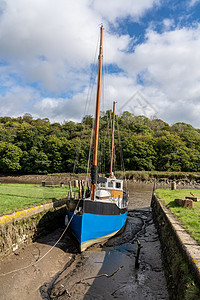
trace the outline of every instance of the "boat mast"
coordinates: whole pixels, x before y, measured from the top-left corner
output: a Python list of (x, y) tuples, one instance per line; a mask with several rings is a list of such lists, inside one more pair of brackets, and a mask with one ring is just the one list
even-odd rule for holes
[(114, 146), (114, 130), (115, 114), (115, 106), (116, 102), (114, 100), (113, 105), (113, 114), (112, 129), (112, 137), (111, 150), (111, 154), (110, 169), (110, 176), (111, 178), (114, 177), (112, 169), (113, 169), (113, 162)]
[(99, 128), (100, 108), (101, 89), (102, 73), (103, 52), (103, 25), (101, 25), (100, 30), (100, 42), (99, 55), (98, 60), (99, 58), (98, 75), (97, 88), (96, 107), (95, 127), (94, 136), (94, 149), (93, 164), (91, 170), (91, 200), (94, 200), (94, 196), (96, 188), (97, 182), (98, 173), (97, 170), (97, 158), (98, 144)]

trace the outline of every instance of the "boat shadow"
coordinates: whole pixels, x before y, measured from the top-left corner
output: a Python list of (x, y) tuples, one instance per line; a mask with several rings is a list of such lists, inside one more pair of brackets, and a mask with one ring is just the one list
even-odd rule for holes
[(56, 299), (83, 299), (87, 300), (92, 299), (112, 299), (116, 297), (119, 299), (124, 299), (124, 292), (129, 288), (130, 274), (134, 268), (135, 258), (137, 248), (136, 243), (131, 243), (132, 238), (129, 234), (131, 224), (128, 222), (123, 232), (115, 237), (112, 238), (104, 244), (96, 244), (90, 247), (79, 255), (75, 255), (72, 264), (67, 263), (62, 274), (59, 273), (48, 286), (48, 293), (49, 299), (53, 299), (57, 297)]
[(41, 244), (45, 244), (50, 246), (59, 248), (65, 252), (74, 254), (78, 253), (79, 246), (70, 229), (70, 228), (65, 226), (65, 217), (67, 213), (67, 209), (65, 203), (65, 199), (63, 199), (63, 206), (59, 208), (60, 202), (53, 200), (53, 205), (52, 209), (45, 213), (40, 213), (43, 215), (38, 216), (40, 219), (36, 226), (34, 230), (34, 234), (32, 238), (33, 242), (36, 242)]
[(90, 259), (93, 259), (92, 264), (94, 270), (99, 268), (98, 272), (92, 276), (87, 277), (82, 279), (80, 283), (77, 286), (77, 290), (82, 288), (80, 286), (81, 284), (86, 291), (82, 298), (84, 300), (101, 298), (102, 299), (112, 299), (116, 297), (119, 299), (124, 299), (124, 295), (120, 298), (120, 294), (123, 293), (126, 286), (128, 282), (127, 271), (127, 267), (132, 265), (132, 269), (134, 267), (133, 264), (134, 260), (128, 257), (123, 255), (121, 251), (109, 250), (93, 254)]

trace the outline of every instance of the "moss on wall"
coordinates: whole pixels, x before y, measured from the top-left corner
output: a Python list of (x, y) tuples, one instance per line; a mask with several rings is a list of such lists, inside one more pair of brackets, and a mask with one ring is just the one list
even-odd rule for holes
[(6, 255), (19, 248), (21, 244), (28, 243), (34, 241), (39, 237), (48, 233), (63, 225), (64, 223), (64, 218), (66, 214), (66, 205), (63, 205), (63, 201), (61, 201), (61, 206), (53, 207), (47, 210), (45, 208), (41, 211), (30, 216), (25, 216), (20, 219), (10, 221), (9, 215), (8, 218), (8, 222), (0, 225), (0, 257), (1, 259)]

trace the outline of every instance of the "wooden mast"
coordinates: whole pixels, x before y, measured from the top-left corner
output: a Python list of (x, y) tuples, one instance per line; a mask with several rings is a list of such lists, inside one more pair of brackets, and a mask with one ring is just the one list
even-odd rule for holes
[(99, 58), (98, 75), (97, 88), (96, 107), (95, 125), (94, 138), (94, 149), (93, 164), (91, 170), (91, 200), (94, 200), (94, 196), (96, 188), (97, 182), (98, 173), (97, 172), (97, 157), (98, 145), (99, 127), (100, 107), (101, 90), (102, 72), (103, 52), (103, 25), (101, 25), (100, 30), (100, 39)]
[(111, 154), (110, 169), (110, 177), (114, 177), (113, 174), (113, 170), (112, 172), (113, 166), (113, 162), (114, 146), (114, 130), (115, 114), (115, 106), (116, 102), (114, 100), (113, 105), (113, 114), (112, 129), (112, 137), (111, 150)]

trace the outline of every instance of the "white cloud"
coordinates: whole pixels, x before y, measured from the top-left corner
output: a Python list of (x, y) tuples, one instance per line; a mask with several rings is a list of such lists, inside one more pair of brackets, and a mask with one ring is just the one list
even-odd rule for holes
[[(200, 103), (200, 70), (199, 66), (200, 56), (200, 27), (190, 28), (175, 28), (174, 19), (166, 18), (161, 21), (162, 32), (158, 33), (152, 29), (147, 30), (145, 41), (135, 46), (134, 52), (128, 52), (129, 47), (137, 37), (112, 33), (110, 25), (118, 26), (118, 21), (126, 18), (136, 21), (149, 9), (161, 3), (157, 0), (132, 1), (112, 0), (108, 1), (102, 0), (33, 0), (15, 0), (14, 5), (12, 0), (0, 1), (0, 85), (0, 93), (1, 115), (17, 115), (29, 112), (37, 117), (48, 117), (53, 121), (60, 121), (68, 119), (79, 120), (83, 115), (85, 109), (84, 102), (87, 97), (87, 88), (89, 81), (89, 68), (94, 56), (97, 41), (98, 25), (104, 21), (105, 33), (104, 63), (116, 64), (123, 72), (106, 76), (105, 82), (105, 92), (102, 109), (111, 109), (113, 99), (119, 102), (117, 106), (119, 108), (138, 91), (146, 98), (146, 114), (151, 113), (148, 105), (156, 108), (159, 117), (171, 123), (179, 119), (187, 120), (199, 127), (199, 119), (197, 111)], [(143, 110), (133, 103), (134, 113)], [(193, 0), (189, 3), (194, 5), (197, 1)], [(89, 112), (93, 113), (92, 104)]]
[(190, 0), (189, 2), (190, 6), (194, 6), (195, 5), (199, 2), (200, 2), (200, 0)]
[(169, 30), (174, 27), (174, 20), (172, 19), (167, 19), (169, 18), (163, 20), (164, 30), (165, 31)]
[(28, 112), (31, 112), (29, 111), (31, 108), (33, 103), (38, 100), (40, 96), (38, 92), (30, 88), (26, 88), (18, 86), (14, 86), (9, 88), (9, 92), (8, 90), (4, 95), (0, 95), (0, 116), (9, 116), (16, 117), (21, 116)]
[[(86, 114), (93, 114), (94, 116), (94, 102), (96, 101), (92, 101), (90, 106), (86, 108), (87, 90), (86, 88), (82, 93), (78, 93), (74, 95), (71, 99), (67, 98), (49, 98), (51, 97), (41, 99), (41, 101), (35, 103), (34, 107), (33, 108), (33, 114), (37, 117), (48, 118), (53, 122), (61, 122), (65, 120), (71, 120), (77, 122), (81, 120), (84, 116)], [(93, 97), (93, 100), (95, 100), (95, 97)]]
[(93, 0), (92, 3), (92, 7), (101, 15), (107, 20), (111, 22), (115, 23), (117, 19), (126, 18), (126, 17), (130, 17), (135, 20), (138, 20), (147, 10), (151, 8), (156, 4), (158, 5), (160, 1), (158, 0), (150, 0), (136, 1), (128, 0), (124, 1), (120, 0)]
[[(119, 17), (132, 16), (136, 17), (142, 14), (156, 2), (155, 0), (138, 1), (134, 1), (134, 6), (131, 1), (111, 1), (108, 4), (106, 10), (102, 9), (102, 1), (80, 0), (75, 1), (71, 0), (33, 0), (29, 1), (23, 0), (15, 0), (15, 4), (12, 0), (2, 1), (0, 3), (0, 56), (3, 63), (1, 77), (1, 87), (0, 92), (3, 93), (1, 100), (11, 102), (15, 108), (15, 113), (23, 111), (22, 105), (26, 103), (31, 110), (32, 100), (31, 101), (32, 92), (27, 92), (33, 84), (43, 92), (57, 95), (62, 94), (67, 94), (69, 91), (78, 94), (73, 97), (73, 101), (76, 103), (75, 99), (82, 98), (80, 93), (85, 90), (89, 78), (88, 76), (89, 66), (93, 59), (97, 40), (98, 26), (103, 20), (106, 28), (109, 28), (108, 24)], [(118, 35), (105, 32), (105, 39), (109, 50), (104, 60), (110, 63), (116, 62), (116, 57), (124, 56), (120, 52), (126, 49), (131, 40), (129, 36)], [(21, 86), (22, 91), (24, 85), (24, 97), (20, 91), (17, 95), (9, 85)], [(53, 98), (57, 105), (56, 113), (59, 113), (58, 107), (62, 105), (61, 97), (57, 100)], [(2, 110), (2, 114), (9, 113), (12, 115), (13, 109), (8, 110), (9, 104), (6, 109)], [(38, 102), (43, 98), (38, 93)], [(22, 100), (18, 106), (18, 95)], [(27, 103), (29, 98), (29, 106)]]
[[(120, 63), (123, 69), (127, 71), (129, 77), (133, 78), (140, 75), (140, 80), (144, 81), (144, 86), (137, 87), (144, 93), (145, 97), (152, 99), (154, 105), (157, 106), (160, 114), (165, 119), (164, 111), (166, 110), (167, 106), (165, 106), (166, 100), (168, 106), (177, 104), (176, 114), (179, 115), (182, 110), (182, 117), (187, 119), (199, 126), (199, 120), (196, 115), (192, 112), (195, 103), (197, 108), (199, 107), (200, 99), (200, 70), (199, 66), (200, 58), (200, 54), (199, 50), (200, 46), (200, 26), (193, 28), (178, 28), (174, 30), (161, 33), (160, 34), (152, 30), (147, 32), (146, 41), (143, 43), (135, 47), (135, 52), (130, 54), (125, 55)], [(171, 122), (175, 122), (175, 114), (167, 114), (167, 121)], [(163, 95), (159, 98), (151, 95), (150, 90), (156, 90), (158, 94)], [(185, 107), (185, 115), (182, 108), (179, 109), (181, 106)], [(186, 109), (189, 105), (192, 109)]]
[(199, 65), (200, 57), (199, 49), (200, 45), (200, 27), (188, 29), (183, 28), (161, 34), (151, 31), (147, 33), (147, 41), (143, 44), (136, 47), (133, 57), (133, 62), (136, 64), (137, 59), (137, 72), (140, 72), (146, 68), (149, 72), (144, 74), (144, 79), (147, 83), (159, 85), (171, 99), (183, 98), (191, 98), (197, 97), (200, 93), (200, 88), (198, 88), (200, 77), (200, 70), (197, 66)]
[[(140, 14), (152, 6), (155, 0), (142, 1), (135, 1), (133, 6), (131, 0), (124, 5), (124, 1), (110, 1), (108, 7), (105, 12), (98, 8), (103, 6), (100, 0), (91, 3), (91, 0), (81, 0), (77, 1), (69, 0), (59, 0), (59, 4), (56, 0), (36, 0), (32, 1), (20, 0), (16, 0), (14, 5), (12, 0), (6, 0), (6, 7), (3, 1), (2, 8), (3, 13), (0, 18), (0, 43), (1, 41), (0, 54), (1, 58), (8, 62), (10, 71), (17, 71), (19, 77), (26, 81), (35, 82), (39, 82), (41, 86), (52, 91), (62, 90), (67, 82), (70, 86), (77, 76), (77, 70), (83, 74), (93, 58), (98, 29), (98, 24), (104, 21), (106, 27), (108, 28), (107, 22), (118, 17), (120, 12), (120, 7), (123, 7), (123, 11), (122, 16)], [(109, 36), (114, 54), (127, 46), (127, 36), (113, 36), (110, 34)], [(118, 46), (115, 51), (116, 40), (118, 42)], [(103, 19), (106, 17), (107, 21)]]
[[(61, 0), (59, 6), (55, 0), (31, 1), (17, 0), (13, 6), (13, 2), (8, 0), (6, 8), (1, 16), (0, 27), (0, 42), (1, 40), (0, 54), (3, 59), (9, 62), (9, 70), (13, 71), (17, 70), (19, 76), (28, 81), (39, 81), (42, 86), (43, 84), (45, 89), (56, 90), (63, 88), (65, 82), (70, 80), (62, 74), (70, 74), (73, 80), (73, 75), (77, 69), (85, 68), (89, 63), (94, 51), (94, 47), (92, 41), (96, 40), (95, 33), (97, 25), (93, 14), (87, 5), (87, 1), (67, 1)], [(99, 15), (96, 19), (100, 19)]]

